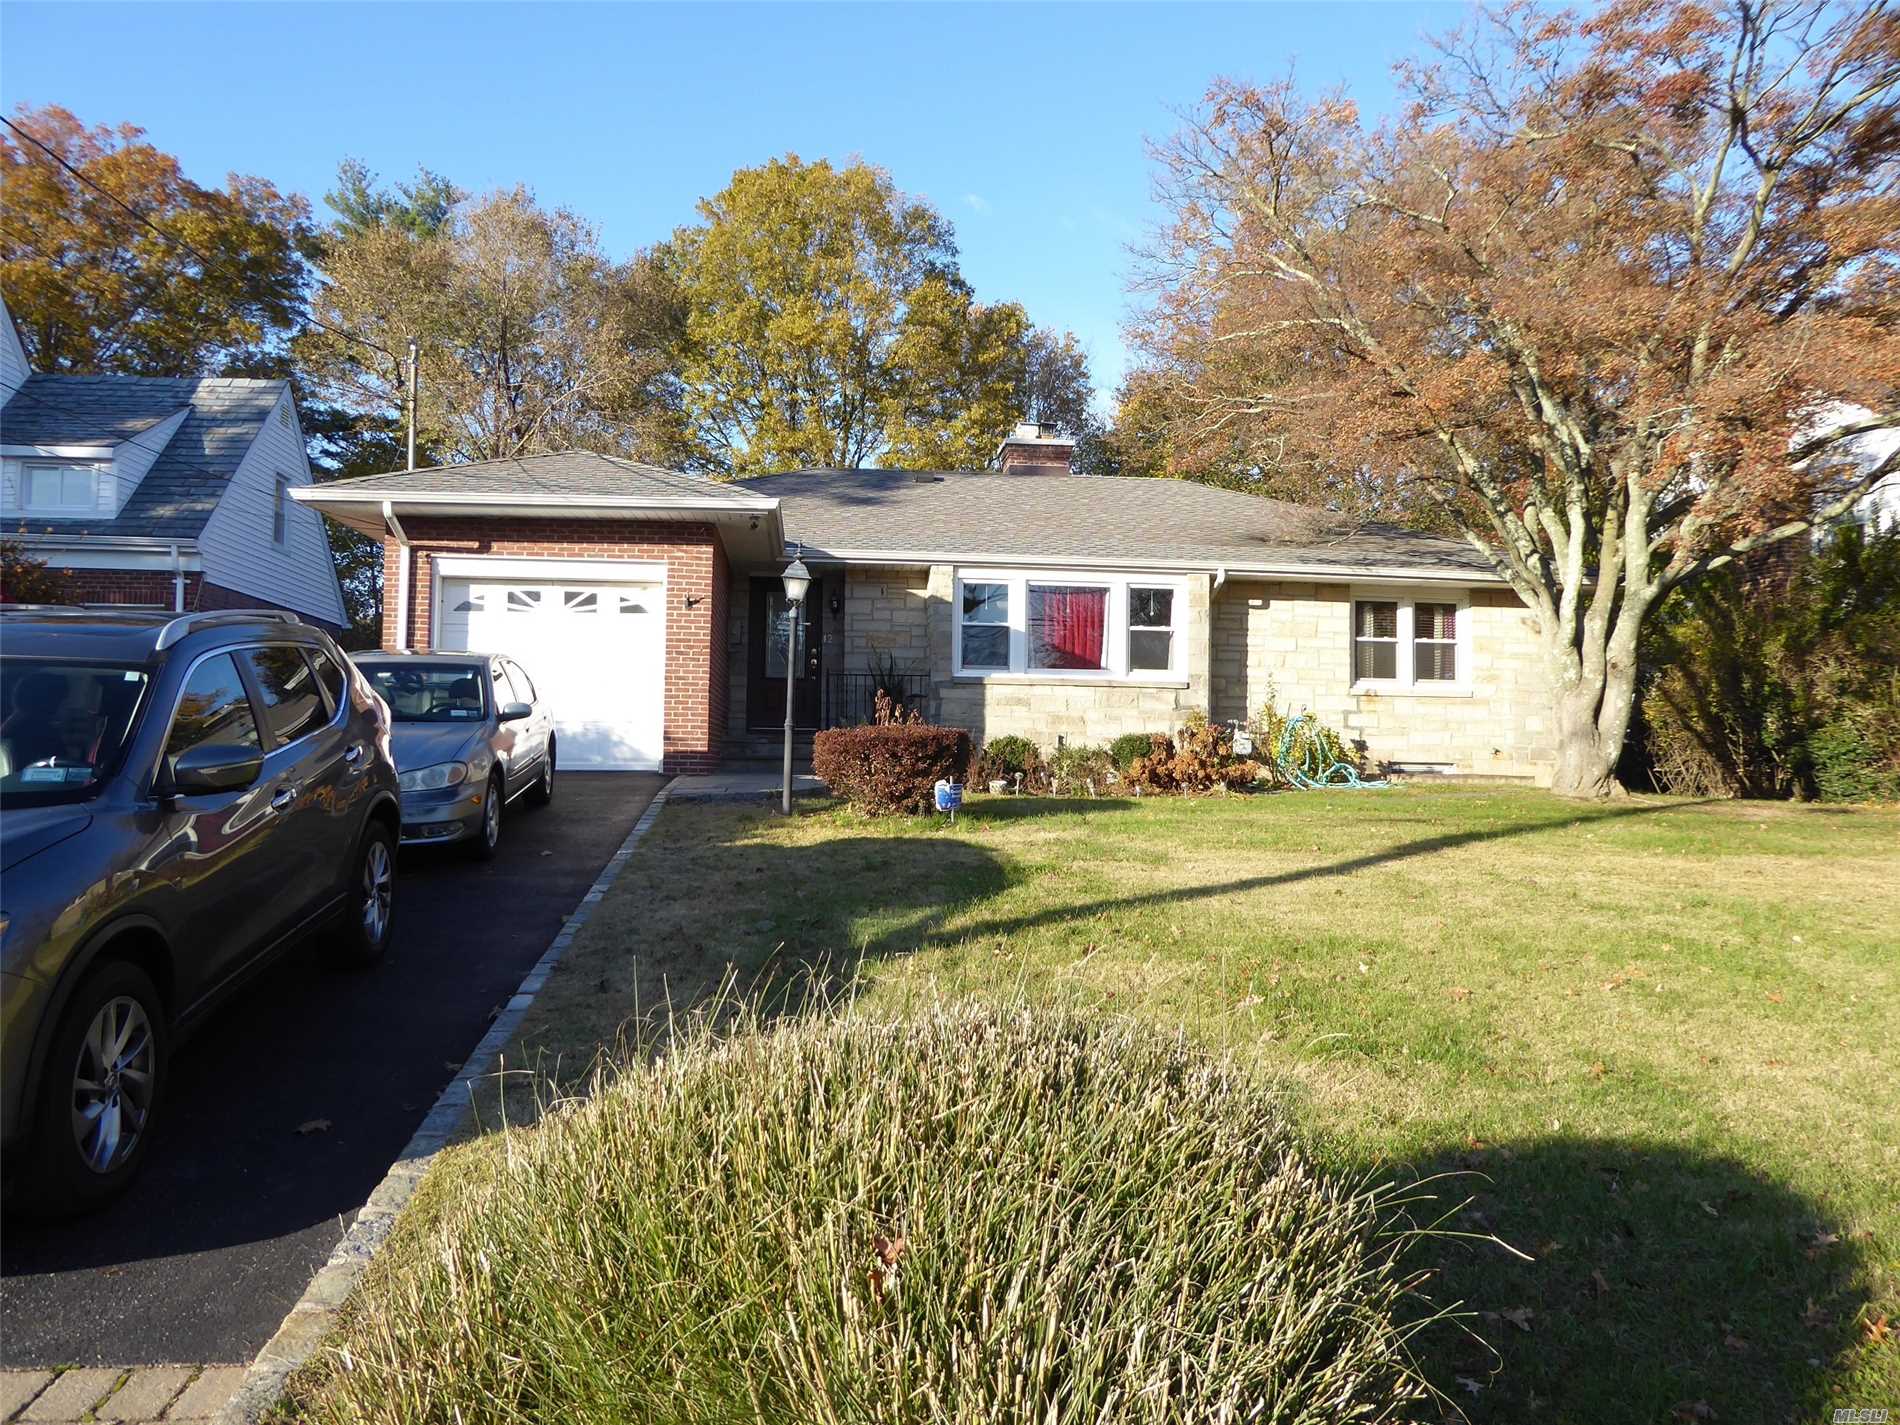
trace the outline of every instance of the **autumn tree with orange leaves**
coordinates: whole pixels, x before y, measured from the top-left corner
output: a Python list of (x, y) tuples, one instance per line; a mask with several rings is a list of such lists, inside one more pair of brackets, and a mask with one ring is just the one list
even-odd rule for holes
[(259, 178), (230, 174), (221, 190), (201, 187), (185, 177), (176, 159), (152, 146), (135, 125), (86, 127), (69, 110), (51, 105), (39, 109), (18, 108), (0, 131), (0, 286), (36, 371), (67, 374), (195, 375), (245, 369), (302, 321), (307, 276), (301, 253), (311, 239), (307, 204)]
[(1345, 99), (1303, 100), (1293, 85), (1217, 84), (1187, 128), (1157, 151), (1171, 218), (1154, 260), (1154, 300), (1137, 333), (1178, 414), (1170, 446), (1183, 463), (1250, 450), (1261, 469), (1316, 471), (1375, 510), (1432, 510), (1481, 548), (1534, 614), (1553, 687), (1557, 791), (1606, 796), (1631, 719), (1640, 628), (1662, 598), (1697, 575), (1842, 514), (1900, 458), (1843, 467), (1857, 434), (1900, 424), (1900, 109), (1900, 20), (1887, 6), (1748, 0), (1712, 5), (1614, 3), (1587, 18), (1519, 5), (1489, 12), (1401, 73), (1413, 101), (1398, 118), (1368, 126)]

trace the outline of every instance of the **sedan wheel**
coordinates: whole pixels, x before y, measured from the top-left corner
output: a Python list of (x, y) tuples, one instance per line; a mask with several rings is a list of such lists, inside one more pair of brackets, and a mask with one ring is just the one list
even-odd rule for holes
[(468, 855), (478, 860), (488, 860), (496, 854), (501, 834), (505, 795), (501, 778), (498, 774), (491, 777), (486, 788), (481, 822), (477, 834), (464, 842)]
[(72, 1078), (71, 1127), (82, 1160), (93, 1173), (107, 1175), (124, 1165), (135, 1151), (150, 1115), (155, 1077), (156, 1043), (148, 1014), (137, 1000), (121, 994), (100, 1006), (81, 1042)]

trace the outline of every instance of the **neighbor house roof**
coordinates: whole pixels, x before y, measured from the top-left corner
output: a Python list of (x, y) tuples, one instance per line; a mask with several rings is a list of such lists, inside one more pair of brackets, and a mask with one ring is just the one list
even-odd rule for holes
[(787, 539), (814, 557), (901, 562), (940, 560), (1227, 568), (1232, 573), (1324, 574), (1492, 580), (1498, 577), (1487, 559), (1467, 543), (1379, 525), (1349, 525), (1310, 507), (1178, 480), (956, 471), (809, 470), (754, 478), (737, 483), (778, 499)]
[[(195, 539), (202, 531), (235, 472), (283, 393), (285, 381), (236, 378), (162, 378), (33, 374), (0, 408), (0, 441), (10, 446), (68, 447), (142, 445), (158, 454), (116, 518), (59, 521), (60, 534)], [(185, 419), (161, 445), (148, 434), (182, 411)]]

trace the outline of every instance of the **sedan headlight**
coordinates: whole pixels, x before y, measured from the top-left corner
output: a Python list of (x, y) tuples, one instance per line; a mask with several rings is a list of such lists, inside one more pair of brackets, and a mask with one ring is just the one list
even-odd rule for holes
[(457, 761), (443, 763), (399, 773), (398, 778), (399, 788), (404, 791), (436, 790), (454, 786), (462, 782), (468, 775), (467, 763)]

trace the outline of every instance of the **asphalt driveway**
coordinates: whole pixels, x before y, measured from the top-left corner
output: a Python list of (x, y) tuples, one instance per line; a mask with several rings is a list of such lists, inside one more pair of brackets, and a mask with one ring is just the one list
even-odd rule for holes
[(360, 974), (327, 970), (308, 949), (295, 952), (221, 1012), (175, 1058), (166, 1127), (132, 1192), (102, 1213), (64, 1225), (7, 1223), (0, 1239), (0, 1366), (244, 1361), (260, 1349), (340, 1238), (359, 1206), (666, 779), (654, 774), (563, 773), (550, 809), (512, 807), (498, 858), (476, 865), (441, 849), (404, 852), (400, 866), (397, 939), (383, 965)]

